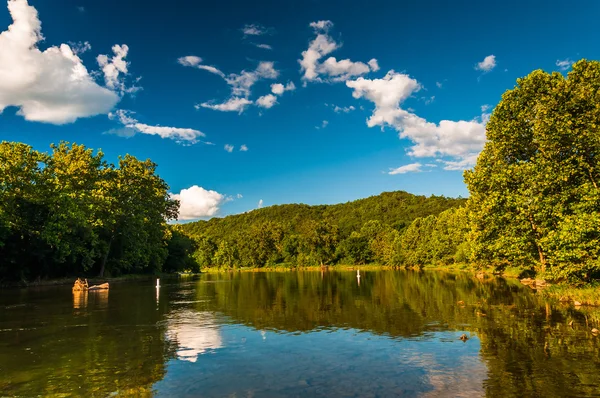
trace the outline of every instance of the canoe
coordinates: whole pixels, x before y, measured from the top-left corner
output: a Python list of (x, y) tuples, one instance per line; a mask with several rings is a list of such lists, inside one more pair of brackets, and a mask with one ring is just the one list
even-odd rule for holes
[(89, 291), (100, 290), (104, 290), (109, 289), (109, 283), (104, 283), (100, 285), (94, 285), (89, 287), (88, 290)]

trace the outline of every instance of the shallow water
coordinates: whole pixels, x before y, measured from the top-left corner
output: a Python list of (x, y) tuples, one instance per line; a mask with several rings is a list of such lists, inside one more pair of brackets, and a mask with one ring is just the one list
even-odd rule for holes
[[(248, 397), (279, 397), (472, 396), (600, 396), (600, 341), (590, 333), (585, 314), (567, 306), (550, 304), (516, 282), (499, 279), (480, 281), (467, 275), (432, 272), (382, 271), (362, 272), (359, 280), (354, 272), (312, 272), (206, 274), (196, 279), (163, 281), (157, 292), (153, 281), (112, 285), (110, 291), (72, 294), (69, 286), (0, 291), (0, 396), (85, 396)], [(464, 342), (458, 338), (464, 333), (470, 338)]]

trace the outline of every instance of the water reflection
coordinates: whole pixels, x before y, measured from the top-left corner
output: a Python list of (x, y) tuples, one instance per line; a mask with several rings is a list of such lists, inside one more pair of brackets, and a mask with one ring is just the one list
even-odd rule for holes
[[(297, 333), (307, 333), (307, 344), (317, 344), (315, 332), (326, 329), (339, 338), (341, 330), (357, 330), (394, 339), (398, 345), (392, 349), (402, 350), (407, 339), (417, 341), (418, 357), (427, 353), (428, 341), (437, 340), (435, 351), (440, 355), (449, 352), (463, 332), (472, 338), (458, 344), (471, 349), (476, 346), (476, 358), (468, 358), (459, 352), (437, 366), (423, 362), (423, 377), (428, 380), (428, 386), (412, 391), (417, 395), (428, 393), (458, 395), (471, 391), (472, 395), (508, 396), (595, 396), (600, 389), (600, 340), (591, 334), (586, 319), (598, 318), (598, 313), (588, 309), (587, 316), (571, 307), (548, 303), (516, 282), (497, 278), (479, 280), (466, 274), (458, 274), (381, 271), (377, 272), (361, 272), (360, 287), (354, 272), (244, 273), (205, 276), (205, 281), (227, 281), (227, 283), (198, 283), (197, 296), (213, 297), (203, 309), (227, 315), (233, 323), (242, 324), (254, 329), (295, 334), (295, 341), (288, 344), (299, 344)], [(362, 358), (360, 379), (371, 380), (383, 364), (365, 365), (370, 360)], [(317, 366), (313, 359), (296, 372), (307, 372)], [(416, 362), (404, 363), (395, 371), (409, 370)], [(372, 342), (363, 347), (350, 343), (359, 352), (371, 349)], [(334, 343), (330, 341), (319, 346), (329, 351)], [(572, 319), (576, 320), (572, 328), (568, 325)], [(348, 356), (340, 361), (352, 361)]]
[(73, 296), (73, 308), (77, 310), (82, 310), (88, 308), (88, 302), (91, 308), (100, 309), (104, 309), (108, 308), (108, 304), (109, 290), (96, 290), (94, 291), (84, 291), (72, 292)]
[[(0, 396), (203, 396), (303, 396), (318, 397), (357, 396), (471, 396), (510, 397), (533, 396), (597, 396), (600, 389), (600, 339), (589, 332), (598, 318), (598, 310), (548, 303), (516, 282), (499, 279), (478, 280), (465, 274), (425, 273), (392, 271), (206, 274), (196, 281), (164, 281), (158, 290), (154, 281), (111, 286), (111, 291), (72, 295), (69, 287), (0, 292)], [(463, 342), (459, 338), (464, 332), (469, 338)]]
[(198, 356), (209, 350), (213, 350), (223, 347), (223, 342), (214, 315), (209, 312), (197, 312), (188, 310), (174, 312), (169, 318), (167, 335), (170, 340), (177, 344), (177, 358), (191, 362), (197, 362)]

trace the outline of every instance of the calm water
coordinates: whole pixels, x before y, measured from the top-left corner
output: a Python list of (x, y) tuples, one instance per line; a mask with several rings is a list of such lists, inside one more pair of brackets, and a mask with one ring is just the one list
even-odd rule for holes
[[(70, 287), (0, 291), (0, 396), (75, 396), (258, 397), (481, 396), (600, 396), (600, 338), (593, 337), (585, 323), (595, 316), (564, 305), (552, 306), (511, 280), (493, 279), (481, 282), (467, 275), (394, 271), (362, 272), (358, 281), (355, 272), (314, 272), (212, 274), (192, 280), (163, 281), (158, 293), (153, 282), (113, 285), (109, 292), (72, 295)], [(458, 338), (464, 333), (470, 337), (465, 343)]]

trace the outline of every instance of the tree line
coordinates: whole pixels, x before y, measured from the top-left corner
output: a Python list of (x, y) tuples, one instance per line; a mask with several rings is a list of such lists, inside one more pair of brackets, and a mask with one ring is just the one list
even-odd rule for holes
[(168, 245), (174, 237), (166, 222), (177, 217), (179, 204), (170, 198), (167, 184), (155, 173), (156, 165), (149, 160), (141, 161), (129, 155), (120, 158), (116, 166), (105, 161), (102, 151), (94, 151), (81, 145), (64, 143), (52, 145), (50, 153), (40, 152), (23, 143), (1, 142), (0, 147), (0, 280), (30, 280), (76, 275), (120, 275), (130, 273), (159, 272), (174, 261)]

